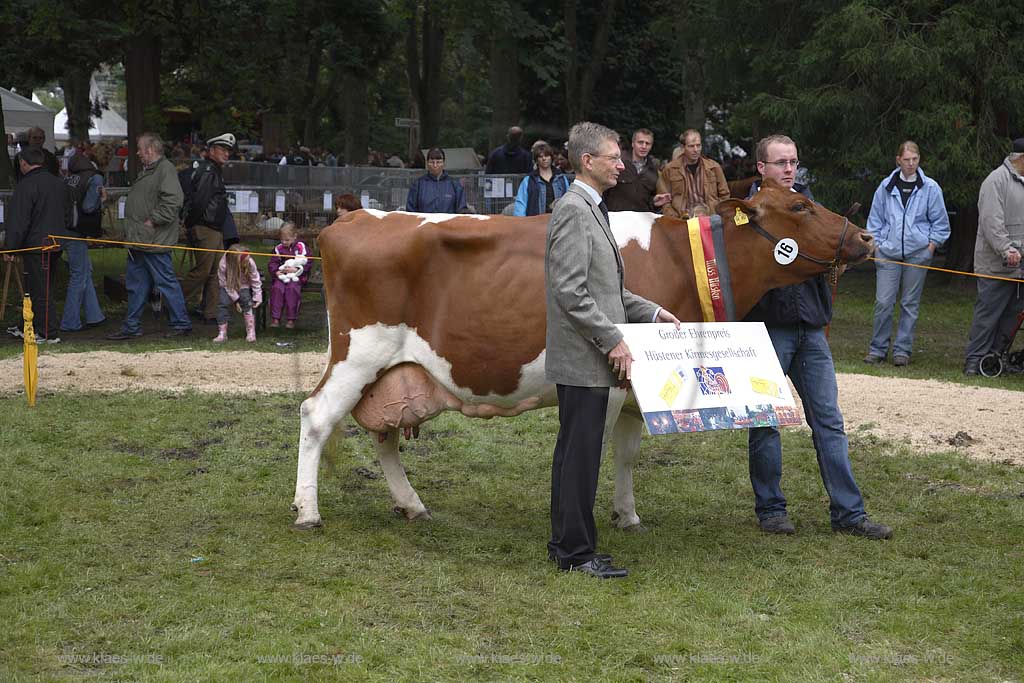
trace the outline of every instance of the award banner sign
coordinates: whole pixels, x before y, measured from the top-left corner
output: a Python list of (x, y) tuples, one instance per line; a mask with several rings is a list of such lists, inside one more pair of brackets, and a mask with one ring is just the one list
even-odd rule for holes
[(683, 323), (678, 331), (673, 324), (618, 324), (633, 357), (632, 387), (649, 431), (652, 435), (725, 429), (742, 429), (754, 427), (799, 425), (801, 421), (789, 385), (779, 364), (770, 338), (763, 323)]

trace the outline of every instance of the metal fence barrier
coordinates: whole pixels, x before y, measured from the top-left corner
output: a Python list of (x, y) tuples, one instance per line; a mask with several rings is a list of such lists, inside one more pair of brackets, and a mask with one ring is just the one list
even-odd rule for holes
[[(294, 222), (301, 231), (316, 232), (335, 220), (334, 202), (340, 194), (352, 193), (363, 207), (388, 211), (405, 209), (409, 186), (425, 173), (420, 169), (398, 169), (367, 167), (309, 167), (240, 162), (230, 162), (223, 168), (230, 206), (240, 233), (244, 235), (267, 234), (274, 238), (282, 221)], [(486, 214), (510, 213), (523, 175), (487, 175), (480, 173), (449, 173), (451, 177), (462, 185), (470, 212)], [(116, 239), (124, 234), (123, 202), (130, 188), (108, 187), (103, 222), (105, 237)], [(4, 224), (10, 207), (11, 191), (0, 191), (0, 227)]]
[[(359, 198), (364, 207), (385, 210), (404, 210), (409, 187), (426, 172), (421, 169), (402, 169), (375, 167), (332, 167), (282, 166), (271, 164), (247, 162), (230, 162), (224, 166), (224, 182), (236, 189), (254, 189), (260, 191), (262, 204), (262, 191), (280, 189), (310, 194), (316, 190), (332, 192), (334, 197), (349, 192)], [(471, 211), (492, 214), (501, 213), (513, 200), (524, 175), (487, 175), (480, 172), (449, 172), (449, 176), (461, 184)]]

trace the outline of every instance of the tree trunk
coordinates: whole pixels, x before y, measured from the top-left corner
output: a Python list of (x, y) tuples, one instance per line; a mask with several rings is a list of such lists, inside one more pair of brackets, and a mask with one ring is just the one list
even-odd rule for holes
[(682, 61), (682, 67), (681, 71), (683, 95), (683, 116), (685, 128), (693, 128), (700, 132), (703, 139), (706, 116), (705, 89), (705, 77), (703, 64), (704, 54), (691, 48), (684, 48), (685, 52)]
[(565, 0), (564, 9), (565, 41), (569, 56), (567, 60), (566, 81), (566, 106), (569, 126), (587, 118), (591, 109), (593, 93), (600, 76), (604, 61), (607, 56), (609, 43), (617, 0), (604, 0), (602, 7), (598, 14), (598, 21), (587, 65), (581, 68), (576, 55), (579, 51), (579, 43), (577, 31), (576, 0)]
[(945, 267), (949, 269), (972, 273), (975, 244), (977, 235), (979, 215), (976, 204), (958, 208), (951, 218), (951, 232), (947, 247)]
[(567, 55), (565, 77), (565, 94), (567, 121), (566, 130), (582, 119), (578, 106), (578, 62), (577, 58), (578, 48), (578, 42), (576, 12), (576, 0), (565, 0), (563, 8), (563, 16), (565, 35), (565, 43)]
[(497, 32), (492, 41), (490, 59), (490, 79), (492, 86), (492, 111), (488, 150), (493, 149), (504, 142), (507, 129), (519, 122), (520, 112), (520, 102), (518, 90), (518, 42), (515, 36), (503, 31)]
[(580, 115), (583, 119), (590, 115), (594, 89), (598, 80), (608, 52), (608, 47), (617, 0), (605, 0), (603, 7), (599, 14), (600, 20), (596, 30), (588, 66), (584, 71), (580, 84), (580, 97), (579, 101)]
[(265, 156), (269, 156), (276, 153), (284, 154), (288, 152), (285, 137), (285, 126), (286, 118), (283, 114), (273, 111), (263, 111), (261, 118), (261, 131), (263, 142), (263, 151)]
[(420, 132), (422, 146), (427, 147), (438, 145), (440, 140), (442, 89), (442, 77), (444, 34), (439, 15), (438, 4), (433, 0), (426, 0), (423, 20), (422, 43), (422, 54), (423, 78), (421, 82), (423, 89), (422, 98), (419, 104), (419, 110), (421, 114)]
[[(303, 139), (309, 141), (305, 144), (313, 143), (318, 144), (325, 142), (320, 137), (321, 121), (332, 99), (337, 98), (341, 79), (341, 70), (337, 68), (338, 58), (333, 58), (329, 67), (330, 75), (325, 87), (314, 93), (306, 118)], [(364, 81), (370, 77), (370, 73), (362, 75)]]
[(407, 73), (410, 88), (420, 113), (420, 147), (429, 147), (437, 145), (440, 137), (440, 113), (442, 94), (442, 72), (444, 32), (440, 25), (438, 5), (434, 0), (423, 0), (421, 14), (421, 5), (413, 0), (412, 14), (406, 38)]
[(368, 93), (368, 80), (364, 76), (353, 74), (347, 74), (342, 83), (344, 122), (344, 153), (345, 163), (349, 165), (365, 164), (367, 160), (369, 132)]
[(89, 131), (92, 120), (91, 112), (92, 106), (90, 94), (91, 69), (73, 65), (67, 67), (62, 75), (60, 83), (63, 90), (67, 117), (67, 128), (70, 141), (90, 142)]
[(708, 53), (707, 42), (699, 32), (693, 31), (691, 27), (707, 25), (708, 16), (701, 16), (699, 9), (691, 2), (679, 3), (677, 19), (677, 34), (688, 38), (679, 42), (676, 51), (680, 66), (679, 75), (682, 94), (682, 114), (684, 129), (693, 128), (700, 132), (703, 139), (706, 119), (706, 80), (704, 62)]
[(298, 117), (300, 125), (296, 126), (296, 131), (299, 135), (301, 145), (312, 146), (320, 111), (314, 112), (314, 104), (317, 98), (319, 75), (323, 50), (322, 39), (310, 47), (305, 81), (304, 94), (299, 108), (300, 112)]
[(136, 35), (129, 38), (125, 62), (125, 70), (127, 101), (127, 114), (129, 149), (128, 166), (128, 175), (133, 181), (139, 170), (139, 163), (136, 152), (138, 136), (147, 131), (153, 131), (160, 123), (160, 44), (158, 36), (148, 35)]

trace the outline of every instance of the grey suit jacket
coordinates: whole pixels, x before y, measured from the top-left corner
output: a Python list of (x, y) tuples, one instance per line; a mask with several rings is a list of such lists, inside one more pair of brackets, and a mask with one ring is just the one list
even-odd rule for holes
[(582, 188), (573, 185), (556, 205), (548, 224), (545, 260), (547, 324), (545, 370), (547, 380), (559, 384), (590, 387), (613, 386), (619, 383), (608, 364), (607, 355), (623, 338), (615, 324), (630, 322), (650, 322), (658, 309), (657, 305), (626, 290), (623, 283), (623, 263), (612, 233), (599, 208)]

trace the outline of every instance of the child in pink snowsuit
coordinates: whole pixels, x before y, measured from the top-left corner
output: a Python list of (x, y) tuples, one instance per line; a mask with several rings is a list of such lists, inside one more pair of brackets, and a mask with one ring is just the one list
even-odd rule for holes
[(309, 278), (309, 269), (311, 264), (307, 261), (297, 279), (293, 277), (298, 268), (284, 265), (285, 261), (294, 258), (308, 258), (307, 246), (297, 239), (297, 231), (293, 223), (287, 222), (280, 227), (280, 243), (274, 249), (274, 255), (270, 260), (268, 268), (271, 282), (269, 300), (271, 321), (269, 327), (279, 327), (283, 309), (287, 329), (294, 328), (299, 311), (302, 287)]

